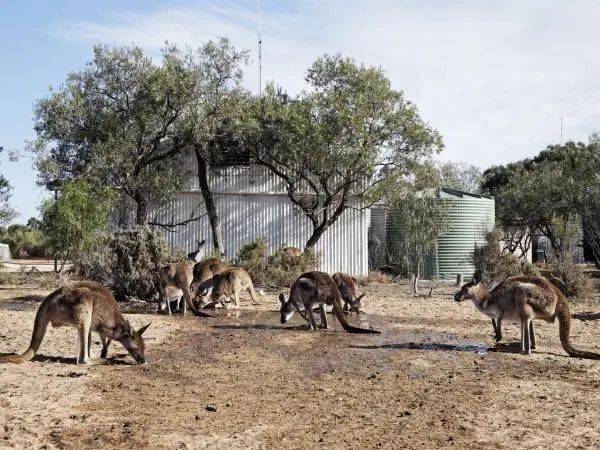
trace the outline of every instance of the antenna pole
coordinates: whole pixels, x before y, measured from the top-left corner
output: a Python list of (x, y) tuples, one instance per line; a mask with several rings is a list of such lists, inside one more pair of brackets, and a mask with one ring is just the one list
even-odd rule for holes
[(564, 118), (561, 118), (560, 135), (560, 143), (562, 146), (563, 142), (563, 124)]
[(260, 99), (262, 96), (262, 46), (261, 25), (260, 2), (260, 0), (257, 0), (258, 14), (258, 95)]

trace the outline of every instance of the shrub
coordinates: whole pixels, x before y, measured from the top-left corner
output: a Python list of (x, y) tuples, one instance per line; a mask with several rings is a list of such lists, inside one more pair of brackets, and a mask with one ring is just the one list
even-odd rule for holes
[(584, 297), (590, 293), (592, 289), (592, 283), (590, 279), (584, 272), (580, 266), (573, 262), (572, 255), (568, 254), (550, 265), (550, 271), (548, 277), (563, 293), (567, 297)]
[(512, 254), (503, 254), (500, 247), (500, 243), (502, 239), (502, 234), (500, 230), (496, 229), (484, 234), (485, 244), (474, 249), (472, 257), (475, 270), (481, 272), (483, 282), (495, 281), (499, 282), (509, 277), (522, 274), (531, 275), (539, 275), (539, 273), (533, 265), (524, 260), (518, 258)]
[(47, 238), (43, 232), (36, 228), (24, 225), (17, 224), (4, 228), (0, 228), (0, 242), (8, 244), (13, 258), (34, 257), (45, 257), (50, 256), (51, 252), (48, 248)]
[(377, 271), (369, 271), (368, 275), (365, 279), (359, 279), (361, 285), (365, 285), (372, 282), (381, 283), (388, 283), (392, 282), (392, 277), (388, 274), (383, 272)]
[(286, 257), (283, 252), (283, 249), (280, 249), (270, 256), (268, 256), (268, 245), (264, 239), (258, 239), (247, 244), (241, 248), (237, 255), (236, 264), (246, 269), (255, 284), (259, 285), (278, 286), (289, 286), (303, 273), (310, 270), (314, 270), (318, 264), (317, 257), (313, 251), (305, 251), (300, 256), (294, 257)]
[(169, 253), (167, 243), (161, 234), (146, 227), (137, 227), (130, 230), (121, 230), (103, 236), (95, 250), (81, 253), (74, 263), (74, 269), (76, 274), (81, 277), (98, 282), (111, 288), (117, 300), (125, 300), (131, 298), (150, 299), (156, 291), (156, 272), (159, 267), (171, 261), (177, 261), (182, 259), (181, 252)]
[(268, 245), (264, 239), (259, 238), (245, 245), (238, 251), (236, 263), (245, 269), (249, 274), (254, 283), (259, 284), (265, 284), (266, 280), (266, 272), (268, 260)]
[(267, 276), (266, 284), (277, 286), (291, 286), (302, 273), (316, 269), (318, 261), (315, 252), (311, 250), (305, 251), (299, 256), (290, 257), (283, 254), (283, 249), (280, 249), (269, 257), (266, 274)]

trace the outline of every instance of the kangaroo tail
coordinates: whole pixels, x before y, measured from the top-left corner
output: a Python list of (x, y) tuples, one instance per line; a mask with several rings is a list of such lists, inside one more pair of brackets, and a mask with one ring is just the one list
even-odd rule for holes
[(571, 316), (567, 302), (563, 299), (560, 299), (556, 307), (556, 314), (559, 324), (560, 341), (564, 349), (570, 356), (575, 357), (589, 359), (600, 359), (600, 354), (576, 349), (572, 346), (570, 338)]
[(359, 333), (380, 334), (380, 332), (376, 330), (360, 328), (352, 326), (349, 324), (343, 312), (343, 307), (341, 299), (339, 295), (334, 298), (333, 305), (333, 310), (337, 318), (341, 324), (344, 329), (348, 332), (353, 333)]
[(254, 303), (254, 304), (259, 305), (260, 303), (258, 300), (256, 291), (255, 290), (252, 281), (250, 281), (248, 288), (249, 293)]
[(44, 338), (49, 321), (48, 312), (49, 300), (60, 292), (57, 290), (49, 295), (40, 306), (37, 311), (34, 323), (34, 327), (29, 347), (24, 353), (17, 355), (9, 355), (0, 357), (0, 363), (22, 363), (31, 360), (36, 354)]

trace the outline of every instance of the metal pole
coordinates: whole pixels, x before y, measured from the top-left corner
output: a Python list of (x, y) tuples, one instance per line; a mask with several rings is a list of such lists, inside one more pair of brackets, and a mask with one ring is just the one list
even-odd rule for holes
[(263, 97), (262, 96), (262, 46), (261, 25), (260, 2), (260, 0), (257, 0), (258, 14), (258, 61), (259, 65), (258, 69), (258, 76), (259, 80), (258, 93), (259, 98)]

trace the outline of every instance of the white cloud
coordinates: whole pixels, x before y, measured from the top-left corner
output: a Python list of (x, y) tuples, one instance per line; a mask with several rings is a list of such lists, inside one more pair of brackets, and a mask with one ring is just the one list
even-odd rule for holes
[[(305, 69), (320, 54), (340, 51), (361, 61), (383, 67), (397, 88), (405, 89), (408, 97), (420, 107), (423, 117), (443, 133), (447, 148), (443, 158), (468, 160), (483, 167), (535, 154), (547, 144), (559, 142), (560, 118), (565, 117), (565, 138), (586, 140), (589, 132), (600, 127), (600, 60), (597, 56), (600, 45), (600, 4), (590, 1), (529, 1), (465, 2), (330, 1), (279, 2), (263, 0), (263, 75), (265, 80), (273, 80), (295, 93), (302, 88)], [(65, 38), (89, 43), (138, 44), (154, 53), (167, 41), (196, 47), (208, 39), (226, 35), (239, 47), (252, 49), (254, 59), (247, 72), (247, 85), (255, 90), (257, 84), (256, 49), (256, 1), (237, 2), (206, 2), (174, 8), (158, 8), (150, 12), (121, 11), (104, 21), (57, 25), (52, 32)]]

